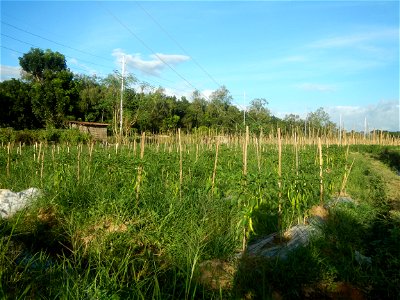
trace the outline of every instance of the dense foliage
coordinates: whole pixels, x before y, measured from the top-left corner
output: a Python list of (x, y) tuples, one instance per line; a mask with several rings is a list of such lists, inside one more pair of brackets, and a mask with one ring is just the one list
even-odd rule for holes
[[(109, 122), (115, 132), (118, 127), (120, 110), (121, 86), (121, 74), (116, 72), (104, 78), (75, 74), (70, 71), (66, 65), (65, 58), (61, 53), (48, 50), (44, 51), (37, 48), (33, 48), (19, 59), (24, 74), (20, 80), (12, 79), (0, 83), (0, 105), (3, 109), (0, 113), (0, 126), (17, 129), (58, 128), (64, 127), (67, 120), (77, 120), (93, 122)], [(190, 131), (201, 127), (215, 128), (225, 132), (238, 132), (244, 130), (243, 117), (243, 110), (232, 104), (232, 97), (229, 91), (225, 86), (221, 86), (208, 97), (198, 91), (194, 91), (189, 100), (185, 97), (168, 96), (162, 87), (153, 87), (147, 83), (140, 81), (132, 75), (125, 76), (123, 130), (128, 134), (134, 131), (166, 132), (180, 128)], [(335, 128), (328, 115), (321, 109), (309, 114), (306, 121), (302, 120), (296, 115), (290, 115), (283, 119), (273, 117), (267, 107), (268, 103), (263, 97), (252, 100), (246, 114), (246, 123), (252, 132), (258, 132), (261, 128), (266, 134), (273, 128), (286, 128), (290, 130), (297, 127), (302, 131), (311, 126), (316, 129), (328, 128), (331, 130)]]

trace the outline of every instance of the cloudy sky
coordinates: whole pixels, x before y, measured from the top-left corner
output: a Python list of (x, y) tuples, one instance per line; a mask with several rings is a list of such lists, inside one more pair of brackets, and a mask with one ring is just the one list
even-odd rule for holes
[(161, 86), (170, 94), (190, 96), (194, 89), (199, 89), (206, 96), (222, 85), (226, 86), (233, 96), (233, 103), (242, 108), (248, 106), (253, 98), (265, 98), (269, 103), (269, 107), (276, 116), (282, 117), (292, 112), (303, 117), (309, 112), (323, 106), (334, 121), (338, 122), (341, 115), (345, 128), (363, 130), (365, 117), (370, 129), (400, 130), (399, 119), (399, 5), (398, 1), (209, 1), (120, 1), (1, 1), (1, 80), (19, 76), (18, 58), (32, 47), (58, 51), (66, 56), (68, 66), (73, 72), (103, 76), (121, 69), (123, 56), (126, 71), (156, 87)]

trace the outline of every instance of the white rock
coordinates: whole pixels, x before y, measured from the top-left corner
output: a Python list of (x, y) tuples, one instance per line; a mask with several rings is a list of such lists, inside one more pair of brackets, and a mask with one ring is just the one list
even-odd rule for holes
[(7, 189), (0, 189), (0, 218), (8, 218), (14, 215), (17, 211), (21, 210), (26, 207), (35, 199), (40, 195), (40, 190), (36, 188), (31, 188), (18, 192), (13, 192)]

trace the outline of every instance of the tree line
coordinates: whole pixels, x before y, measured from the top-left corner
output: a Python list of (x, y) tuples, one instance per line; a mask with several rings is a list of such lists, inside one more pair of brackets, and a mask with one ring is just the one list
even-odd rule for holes
[[(120, 120), (121, 74), (117, 71), (103, 78), (73, 73), (67, 66), (65, 56), (49, 49), (32, 48), (18, 59), (22, 70), (21, 79), (6, 80), (0, 83), (0, 127), (11, 127), (15, 129), (65, 128), (70, 120), (79, 121), (109, 123), (113, 131), (117, 132)], [(304, 121), (297, 115), (291, 114), (282, 119), (273, 116), (268, 108), (268, 101), (263, 98), (253, 99), (245, 113), (232, 103), (233, 98), (225, 85), (217, 89), (207, 98), (196, 89), (188, 99), (184, 97), (168, 96), (162, 87), (154, 87), (130, 74), (124, 77), (123, 107), (123, 128), (126, 133), (134, 131), (148, 131), (156, 133), (167, 132), (182, 128), (189, 132), (196, 128), (211, 128), (226, 132), (242, 131), (246, 124), (253, 132), (261, 130), (266, 133), (278, 127), (290, 130), (294, 128), (305, 131), (309, 128), (334, 130), (335, 126), (330, 120), (329, 115), (321, 108), (308, 114)]]

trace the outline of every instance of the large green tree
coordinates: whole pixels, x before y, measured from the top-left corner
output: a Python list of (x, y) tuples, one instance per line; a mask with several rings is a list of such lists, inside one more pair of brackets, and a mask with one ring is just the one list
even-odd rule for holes
[(103, 100), (103, 94), (104, 90), (99, 79), (95, 76), (79, 75), (75, 75), (75, 84), (79, 94), (79, 99), (77, 103), (77, 109), (78, 111), (77, 118), (84, 121), (95, 122), (104, 121), (104, 114), (106, 107)]
[(37, 48), (30, 48), (32, 49), (21, 57), (19, 57), (19, 63), (23, 70), (36, 81), (40, 81), (44, 79), (45, 73), (47, 71), (54, 72), (58, 72), (67, 70), (65, 56), (58, 52), (54, 52), (49, 49), (45, 50)]
[(33, 114), (31, 102), (31, 84), (15, 79), (11, 79), (0, 83), (0, 127), (12, 127), (15, 129), (31, 129), (40, 126), (40, 124), (35, 115)]
[(223, 129), (228, 129), (232, 117), (228, 111), (231, 105), (232, 97), (229, 91), (225, 86), (221, 86), (220, 88), (216, 90), (210, 95), (209, 100), (210, 100), (206, 110), (205, 118), (208, 126), (216, 127)]
[(324, 111), (325, 110), (321, 107), (314, 112), (312, 112), (308, 113), (307, 118), (307, 122), (313, 127), (317, 129), (320, 129), (324, 127), (332, 126), (334, 124), (330, 121), (330, 117), (328, 113)]
[(265, 131), (266, 128), (271, 119), (271, 113), (269, 109), (267, 108), (268, 102), (266, 99), (262, 98), (256, 98), (251, 101), (250, 106), (247, 113), (247, 123), (252, 131), (257, 131), (258, 133), (261, 128)]
[(74, 119), (77, 112), (77, 105), (78, 95), (74, 80), (74, 74), (67, 68), (65, 56), (58, 52), (54, 52), (48, 49), (44, 50), (37, 48), (32, 48), (29, 52), (24, 54), (19, 60), (21, 67), (26, 73), (25, 79), (31, 84), (31, 90), (32, 110), (38, 120), (47, 127), (59, 127), (63, 126), (64, 122), (68, 117)]
[(50, 72), (44, 72), (43, 81), (32, 83), (32, 108), (35, 115), (47, 128), (62, 127), (66, 119), (75, 119), (76, 113), (76, 104), (78, 99), (78, 95), (73, 78), (73, 73), (67, 70), (64, 70), (56, 73)]

